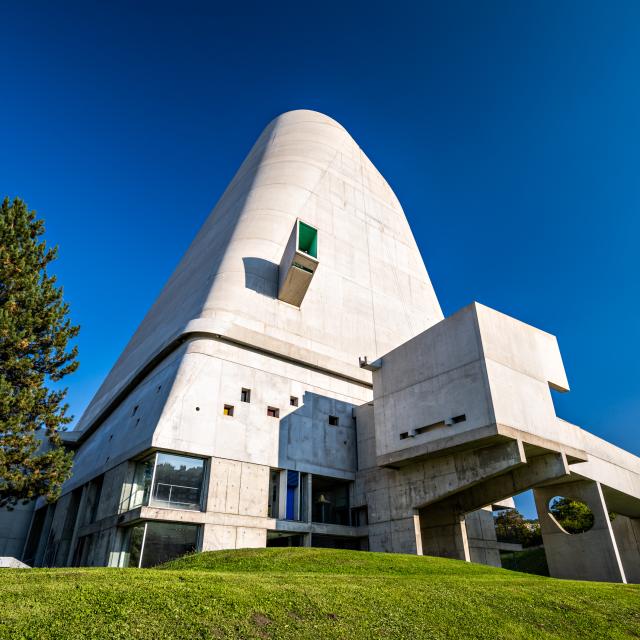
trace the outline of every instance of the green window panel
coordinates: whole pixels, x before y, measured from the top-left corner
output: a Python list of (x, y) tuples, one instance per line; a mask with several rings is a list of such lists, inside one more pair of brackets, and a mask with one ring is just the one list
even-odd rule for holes
[(317, 237), (318, 233), (316, 229), (300, 221), (299, 223), (298, 244), (298, 250), (308, 254), (312, 257), (317, 259), (317, 247), (318, 241)]

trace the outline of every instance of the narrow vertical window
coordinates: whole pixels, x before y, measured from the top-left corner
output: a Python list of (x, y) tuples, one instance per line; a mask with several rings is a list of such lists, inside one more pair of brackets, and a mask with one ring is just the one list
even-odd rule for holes
[(298, 397), (292, 396), (290, 396), (290, 405), (296, 407), (299, 405)]
[(243, 402), (250, 403), (251, 395), (251, 390), (246, 388), (242, 388), (241, 391), (241, 401)]

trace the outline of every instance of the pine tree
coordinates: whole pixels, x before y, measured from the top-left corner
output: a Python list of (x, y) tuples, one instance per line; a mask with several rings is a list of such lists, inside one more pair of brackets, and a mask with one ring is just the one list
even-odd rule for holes
[(50, 502), (58, 498), (63, 483), (71, 474), (72, 454), (63, 447), (60, 435), (72, 418), (67, 415), (68, 404), (63, 403), (67, 390), (49, 388), (77, 368), (77, 347), (69, 348), (69, 341), (77, 336), (80, 327), (72, 325), (68, 317), (69, 309), (55, 277), (47, 273), (47, 267), (57, 256), (57, 247), (49, 248), (41, 237), (45, 232), (44, 222), (19, 199), (11, 201), (5, 197), (0, 209), (0, 507), (12, 508), (18, 501), (25, 503), (42, 495)]

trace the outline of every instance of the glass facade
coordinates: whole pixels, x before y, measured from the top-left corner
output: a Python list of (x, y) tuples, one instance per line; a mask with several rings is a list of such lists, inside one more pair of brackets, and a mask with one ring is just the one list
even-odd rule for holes
[(146, 568), (155, 566), (195, 551), (198, 545), (199, 525), (158, 522), (146, 522), (131, 527), (128, 532), (128, 552), (124, 566)]
[(272, 469), (270, 472), (269, 491), (268, 517), (273, 518), (279, 518), (279, 495), (280, 471)]
[(284, 520), (344, 525), (351, 526), (350, 507), (350, 489), (353, 482), (343, 479), (309, 474), (293, 470), (270, 469), (268, 517)]
[(128, 508), (132, 509), (144, 505), (178, 509), (200, 510), (202, 506), (202, 499), (204, 475), (204, 460), (180, 455), (159, 452), (137, 463), (133, 480)]
[(350, 525), (349, 503), (350, 481), (333, 478), (314, 475), (312, 489), (312, 522), (345, 525)]

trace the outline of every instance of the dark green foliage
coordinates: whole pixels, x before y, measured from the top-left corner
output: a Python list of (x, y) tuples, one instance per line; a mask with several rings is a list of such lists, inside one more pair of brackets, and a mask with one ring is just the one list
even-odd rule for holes
[(406, 639), (453, 640), (472, 638), (480, 640), (592, 640), (637, 638), (640, 627), (640, 586), (556, 580), (440, 558), (323, 549), (275, 548), (202, 553), (171, 563), (162, 569), (56, 569), (4, 570), (0, 601), (0, 640), (19, 639), (76, 640), (80, 638), (140, 640), (213, 639), (334, 640)]
[[(47, 267), (56, 258), (57, 248), (48, 248), (42, 239), (45, 223), (19, 199), (4, 199), (0, 209), (0, 507), (11, 507), (19, 501), (29, 501), (41, 495), (51, 501), (58, 497), (62, 484), (70, 475), (72, 455), (61, 446), (60, 431), (72, 419), (66, 415), (67, 406), (64, 402), (66, 390), (51, 389), (50, 385), (57, 382), (77, 368), (77, 347), (69, 348), (67, 343), (78, 334), (79, 327), (72, 325), (68, 317), (69, 309), (54, 276), (48, 274)], [(48, 446), (42, 447), (44, 435), (48, 441)]]
[(557, 497), (550, 504), (549, 511), (564, 530), (572, 534), (581, 533), (589, 530), (593, 526), (594, 518), (593, 514), (590, 509), (585, 503), (566, 497)]
[(514, 552), (500, 552), (502, 567), (509, 570), (545, 576), (549, 576), (549, 571), (544, 548), (539, 547), (535, 548), (530, 548)]
[(496, 535), (499, 541), (522, 544), (523, 547), (533, 547), (542, 544), (542, 540), (539, 523), (535, 520), (527, 520), (515, 509), (507, 509), (500, 512), (495, 518)]

